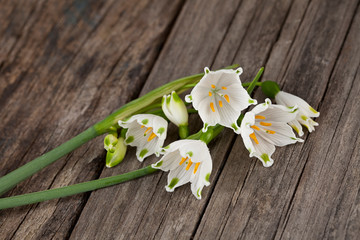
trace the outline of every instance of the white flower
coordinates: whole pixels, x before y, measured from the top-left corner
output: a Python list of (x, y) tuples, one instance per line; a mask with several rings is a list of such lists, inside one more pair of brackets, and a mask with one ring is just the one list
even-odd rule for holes
[(174, 189), (189, 182), (191, 183), (191, 191), (197, 199), (201, 199), (201, 192), (204, 186), (208, 186), (210, 184), (209, 179), (212, 168), (212, 160), (207, 145), (200, 140), (180, 140), (172, 143), (163, 149), (164, 156), (156, 163), (151, 167), (171, 172), (168, 175), (168, 185), (165, 187), (168, 192), (173, 192)]
[(177, 126), (180, 127), (178, 126), (188, 125), (188, 114), (187, 109), (184, 103), (176, 93), (174, 90), (170, 95), (164, 95), (162, 101), (162, 109), (166, 117), (173, 123)]
[(125, 143), (127, 145), (133, 146), (137, 147), (136, 155), (139, 161), (142, 162), (144, 158), (155, 153), (158, 157), (162, 146), (166, 137), (168, 124), (166, 120), (161, 117), (155, 115), (147, 114), (139, 114), (131, 117), (125, 121), (119, 121), (118, 124), (122, 127), (127, 129)]
[(319, 117), (320, 113), (318, 112), (302, 99), (294, 95), (281, 91), (280, 91), (275, 95), (275, 99), (277, 103), (288, 107), (297, 106), (299, 107), (299, 110), (295, 119), (289, 123), (297, 133), (301, 136), (304, 134), (302, 128), (301, 124), (303, 125), (311, 132), (315, 130), (315, 126), (319, 126), (317, 125), (319, 124), (310, 118)]
[(289, 108), (281, 105), (272, 105), (270, 100), (266, 98), (265, 102), (256, 106), (250, 111), (246, 113), (242, 121), (240, 129), (241, 135), (245, 146), (250, 153), (250, 157), (254, 156), (261, 160), (264, 167), (268, 167), (273, 164), (273, 160), (271, 157), (275, 150), (275, 146), (283, 146), (304, 141), (301, 139), (297, 138), (291, 128), (287, 123), (295, 119), (297, 112), (297, 106)]
[(246, 108), (251, 104), (255, 104), (258, 102), (251, 98), (247, 92), (242, 86), (239, 75), (242, 73), (242, 69), (233, 70), (231, 69), (227, 70), (211, 71), (207, 68), (205, 68), (205, 74), (198, 84), (193, 89), (190, 95), (187, 95), (185, 100), (192, 103), (194, 107), (198, 112), (204, 124), (203, 131), (206, 131), (208, 126), (214, 126), (218, 124), (231, 128), (236, 132), (239, 133), (239, 129), (237, 122), (242, 110)]

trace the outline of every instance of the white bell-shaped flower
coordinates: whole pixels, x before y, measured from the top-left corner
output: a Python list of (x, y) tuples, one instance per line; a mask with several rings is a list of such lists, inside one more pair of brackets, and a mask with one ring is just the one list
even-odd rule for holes
[(243, 110), (252, 104), (257, 104), (256, 100), (251, 98), (245, 89), (243, 88), (239, 77), (242, 72), (242, 67), (235, 70), (229, 69), (225, 70), (211, 71), (207, 68), (205, 68), (205, 75), (193, 89), (190, 94), (186, 96), (185, 100), (192, 103), (194, 107), (198, 112), (204, 124), (203, 131), (206, 131), (208, 126), (214, 126), (218, 124), (231, 128), (237, 133), (239, 133), (239, 129), (237, 122), (242, 110)]
[(268, 167), (273, 164), (273, 160), (271, 157), (275, 150), (275, 146), (283, 146), (304, 141), (301, 139), (296, 137), (291, 127), (286, 123), (293, 121), (296, 117), (298, 111), (297, 106), (291, 108), (280, 105), (272, 105), (270, 99), (266, 99), (265, 102), (256, 106), (250, 111), (246, 113), (242, 121), (240, 128), (241, 135), (245, 146), (250, 153), (250, 157), (254, 156), (261, 160), (264, 167)]
[(151, 167), (171, 172), (168, 175), (168, 185), (165, 187), (168, 192), (173, 192), (174, 189), (189, 182), (191, 183), (191, 190), (193, 194), (197, 199), (201, 199), (201, 192), (204, 186), (208, 186), (210, 184), (209, 179), (212, 169), (212, 160), (207, 145), (200, 140), (180, 140), (172, 143), (168, 146), (164, 148), (162, 153), (164, 156), (156, 163)]
[(164, 95), (162, 101), (162, 109), (166, 117), (173, 123), (177, 126), (187, 126), (188, 124), (188, 114), (187, 109), (184, 103), (176, 93), (174, 90), (170, 95)]
[(161, 117), (155, 115), (149, 114), (139, 114), (131, 117), (125, 121), (119, 121), (118, 124), (122, 127), (128, 129), (126, 133), (125, 144), (132, 146), (137, 147), (136, 155), (139, 161), (142, 162), (144, 158), (155, 153), (158, 157), (166, 137), (167, 133), (168, 124), (166, 120)]
[(315, 126), (316, 126), (320, 125), (311, 118), (319, 117), (320, 113), (310, 106), (307, 102), (302, 99), (301, 98), (289, 93), (281, 91), (280, 91), (275, 95), (275, 99), (277, 103), (288, 107), (297, 106), (298, 106), (298, 110), (296, 118), (293, 121), (289, 122), (290, 126), (301, 136), (304, 134), (301, 125), (303, 125), (307, 128), (309, 132), (311, 132), (315, 130)]

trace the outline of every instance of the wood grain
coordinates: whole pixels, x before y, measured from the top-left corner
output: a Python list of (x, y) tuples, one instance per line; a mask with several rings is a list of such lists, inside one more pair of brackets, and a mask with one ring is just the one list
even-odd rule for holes
[[(40, 44), (36, 34), (32, 34), (22, 52), (18, 54), (19, 61), (24, 61), (23, 55), (31, 55), (35, 60), (29, 68), (34, 69), (21, 76), (21, 82), (6, 104), (5, 114), (2, 128), (6, 134), (2, 135), (5, 142), (1, 147), (8, 162), (2, 162), (1, 170), (9, 171), (71, 137), (102, 118), (118, 107), (135, 97), (144, 81), (154, 61), (178, 10), (181, 6), (181, 1), (175, 1), (169, 5), (165, 1), (159, 2), (157, 8), (149, 8), (150, 1), (144, 1), (139, 4), (126, 1), (106, 2), (73, 1), (68, 3), (60, 2), (66, 6), (57, 6), (47, 1), (48, 8), (43, 9), (42, 14), (48, 21), (41, 19), (34, 25), (34, 29), (44, 29), (50, 31), (39, 35), (45, 41)], [(5, 211), (1, 215), (1, 239), (13, 238), (18, 239), (29, 238), (64, 238), (69, 234), (88, 195), (80, 195), (76, 197)], [(97, 178), (104, 165), (104, 152), (100, 137), (52, 165), (19, 186), (10, 194), (15, 194), (62, 186)], [(23, 124), (30, 127), (24, 130), (15, 127)], [(34, 50), (30, 44), (39, 44)], [(51, 15), (55, 26), (50, 25)], [(21, 62), (22, 67), (29, 62)], [(16, 62), (11, 67), (16, 68)], [(10, 67), (4, 65), (4, 70)], [(13, 132), (15, 128), (19, 132)]]
[[(315, 132), (304, 136), (305, 142), (277, 149), (274, 155), (275, 163), (271, 168), (264, 168), (258, 160), (250, 159), (240, 137), (227, 129), (209, 145), (214, 163), (210, 187), (204, 188), (202, 201), (194, 199), (188, 185), (179, 188), (173, 193), (165, 192), (167, 173), (158, 173), (113, 187), (75, 196), (0, 212), (0, 239), (245, 239), (357, 239), (359, 235), (360, 209), (359, 123), (360, 61), (360, 12), (358, 0), (335, 1), (303, 0), (256, 0), (136, 1), (106, 1), (84, 0), (48, 1), (0, 0), (0, 135), (0, 177), (74, 136), (130, 100), (174, 79), (203, 71), (205, 65), (215, 69), (238, 62), (244, 68), (241, 81), (250, 81), (260, 67), (265, 66), (264, 78), (277, 81), (284, 90), (302, 97), (321, 112)], [(110, 169), (104, 168), (105, 154), (100, 136), (50, 166), (16, 187), (7, 196), (58, 187), (134, 170), (157, 161), (153, 156), (140, 163), (136, 160), (134, 148), (129, 148), (126, 159), (117, 167)], [(197, 116), (192, 116), (190, 129), (196, 131), (203, 125)], [(176, 139), (176, 127), (170, 125), (168, 143)], [(265, 98), (258, 89), (254, 95), (260, 102)]]

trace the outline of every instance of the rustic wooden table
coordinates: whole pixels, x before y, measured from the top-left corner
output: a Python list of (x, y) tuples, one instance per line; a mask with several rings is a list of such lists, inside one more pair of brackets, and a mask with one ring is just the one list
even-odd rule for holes
[[(238, 62), (244, 69), (242, 81), (250, 81), (260, 67), (265, 66), (263, 78), (277, 81), (283, 89), (305, 99), (321, 113), (315, 133), (304, 135), (305, 143), (277, 149), (274, 155), (275, 163), (271, 168), (264, 168), (258, 160), (250, 159), (240, 137), (228, 129), (210, 144), (214, 165), (210, 187), (204, 188), (202, 200), (195, 200), (188, 185), (168, 194), (164, 189), (167, 175), (161, 172), (123, 184), (89, 193), (22, 207), (0, 211), (0, 239), (268, 239), (359, 239), (360, 233), (360, 71), (360, 12), (358, 0), (203, 0), (189, 1), (173, 0), (143, 1), (33, 0), (1, 0), (0, 5), (0, 177), (53, 148), (84, 130), (130, 100), (176, 78), (202, 72), (205, 65), (215, 69)], [(155, 161), (155, 157), (147, 159), (142, 165), (135, 158), (134, 149), (130, 149), (124, 162), (112, 169), (105, 168), (105, 152), (102, 145), (103, 137), (98, 137), (20, 184), (5, 196), (9, 196), (58, 187), (122, 173), (139, 168)], [(192, 131), (201, 127), (200, 121), (194, 117)], [(264, 97), (259, 89), (253, 96), (261, 101)]]

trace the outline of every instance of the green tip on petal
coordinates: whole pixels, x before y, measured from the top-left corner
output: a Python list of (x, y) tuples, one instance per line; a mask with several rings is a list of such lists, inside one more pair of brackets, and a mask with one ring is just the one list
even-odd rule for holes
[(313, 108), (310, 106), (309, 107), (310, 111), (311, 111), (316, 114), (319, 112), (317, 111)]
[(209, 173), (205, 176), (205, 180), (208, 182), (211, 182), (209, 181), (210, 177), (210, 173)]
[(162, 127), (158, 129), (157, 133), (161, 135), (161, 134), (165, 132), (165, 128)]
[(139, 155), (141, 158), (145, 158), (143, 157), (148, 153), (148, 149), (144, 148), (146, 149), (142, 149)]
[(158, 161), (160, 162), (156, 163), (157, 164), (153, 166), (155, 167), (161, 167), (163, 163), (163, 161)]
[(303, 115), (300, 117), (305, 121), (308, 119), (307, 116)]
[(190, 151), (185, 154), (189, 155), (189, 157), (192, 157), (193, 155), (193, 153), (194, 152)]
[(174, 90), (171, 94), (174, 101), (177, 102), (182, 102), (181, 98), (179, 97), (175, 91)]
[(201, 197), (201, 188), (198, 188), (197, 191), (197, 196), (200, 197)]
[(148, 119), (144, 119), (143, 121), (142, 119), (142, 122), (144, 125), (148, 123), (149, 120)]
[(179, 182), (179, 178), (173, 178), (168, 186), (169, 189), (173, 189), (178, 182)]
[(265, 154), (265, 153), (261, 155), (261, 158), (265, 163), (270, 162), (270, 158), (269, 158), (268, 154)]
[(277, 93), (280, 92), (280, 88), (279, 86), (276, 82), (272, 81), (264, 81), (263, 83), (262, 81), (261, 88), (262, 92), (267, 96), (274, 99)]
[(128, 144), (134, 141), (134, 136), (130, 136), (124, 141)]
[(238, 128), (234, 122), (232, 125), (231, 123), (231, 127), (236, 131), (238, 130)]

